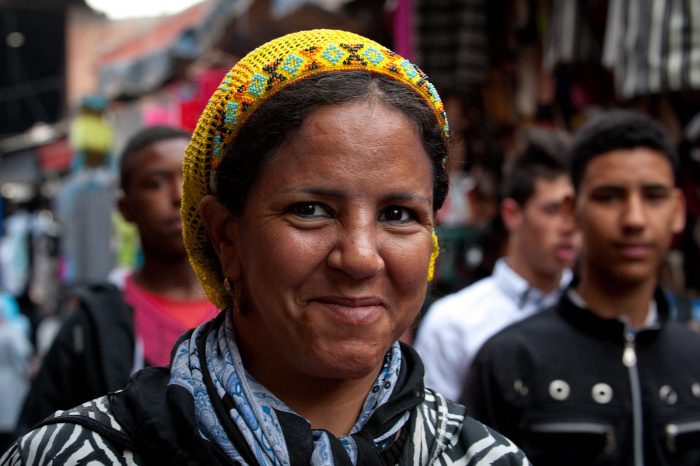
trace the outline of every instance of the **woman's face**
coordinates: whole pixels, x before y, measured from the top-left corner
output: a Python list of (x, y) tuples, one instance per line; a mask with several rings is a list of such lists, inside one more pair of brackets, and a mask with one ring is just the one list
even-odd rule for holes
[(235, 252), (222, 257), (225, 274), (239, 286), (242, 314), (236, 317), (236, 327), (247, 369), (257, 377), (273, 369), (293, 376), (349, 379), (365, 377), (378, 371), (387, 349), (415, 319), (424, 299), (432, 244), (431, 233), (433, 225), (432, 166), (413, 125), (400, 111), (379, 102), (356, 101), (336, 106), (321, 107), (311, 112), (299, 130), (285, 140), (253, 187), (241, 217), (231, 219), (225, 229)]

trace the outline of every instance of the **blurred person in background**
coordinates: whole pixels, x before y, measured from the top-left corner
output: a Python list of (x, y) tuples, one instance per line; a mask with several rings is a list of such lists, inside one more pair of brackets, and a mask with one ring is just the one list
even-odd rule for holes
[(700, 459), (700, 336), (670, 318), (669, 305), (658, 283), (659, 271), (675, 235), (683, 230), (685, 218), (684, 199), (677, 183), (678, 156), (669, 135), (657, 121), (637, 113), (617, 109), (595, 119), (578, 132), (571, 150), (572, 179), (575, 189), (575, 216), (582, 235), (582, 247), (577, 278), (555, 306), (511, 326), (485, 343), (472, 366), (462, 400), (475, 417), (510, 436), (523, 447), (533, 463), (541, 466), (578, 465), (652, 465), (697, 466)]
[(571, 211), (573, 191), (564, 156), (568, 139), (565, 134), (554, 130), (538, 129), (528, 132), (526, 146), (516, 159), (504, 184), (500, 211), (503, 222), (508, 232), (507, 255), (496, 262), (493, 274), (433, 303), (419, 327), (415, 347), (425, 363), (426, 385), (439, 391), (455, 401), (459, 399), (462, 387), (472, 361), (482, 344), (490, 337), (511, 323), (531, 315), (549, 305), (554, 304), (571, 279), (572, 274), (569, 268), (576, 258), (579, 242)]
[(81, 100), (77, 114), (71, 123), (69, 137), (73, 157), (70, 173), (63, 179), (56, 195), (54, 208), (61, 227), (60, 240), (60, 260), (59, 276), (61, 281), (70, 285), (100, 282), (106, 280), (115, 263), (113, 244), (107, 239), (113, 235), (112, 214), (118, 191), (113, 154), (114, 130), (106, 114), (109, 103), (105, 98), (90, 94)]
[(215, 315), (216, 309), (206, 298), (187, 257), (182, 238), (182, 222), (180, 216), (182, 193), (182, 162), (190, 134), (182, 129), (164, 126), (152, 126), (137, 132), (127, 144), (120, 159), (120, 185), (122, 194), (117, 204), (123, 217), (137, 226), (143, 257), (143, 265), (124, 276), (118, 287), (107, 283), (76, 287), (70, 293), (69, 314), (44, 358), (23, 406), (17, 429), (20, 434), (56, 410), (69, 408), (107, 392), (123, 388), (133, 372), (147, 365), (167, 365), (173, 343), (182, 333)]

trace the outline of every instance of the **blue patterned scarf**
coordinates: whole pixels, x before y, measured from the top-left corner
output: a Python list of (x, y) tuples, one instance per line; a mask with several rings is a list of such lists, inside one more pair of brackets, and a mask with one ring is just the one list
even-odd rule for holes
[[(242, 454), (229, 437), (217, 414), (209, 394), (213, 392), (206, 382), (210, 380), (219, 399), (213, 402), (220, 404), (226, 398), (228, 402), (230, 418), (241, 433), (255, 460), (261, 465), (291, 465), (290, 457), (279, 415), (287, 413), (297, 416), (293, 411), (246, 372), (236, 342), (230, 312), (226, 312), (226, 319), (217, 319), (218, 325), (212, 326), (202, 325), (195, 329), (190, 338), (182, 341), (176, 349), (172, 360), (170, 384), (184, 387), (193, 397), (198, 431), (202, 437), (214, 443), (231, 459), (246, 464)], [(349, 435), (337, 438), (352, 464), (357, 464), (358, 454), (357, 436), (376, 410), (388, 401), (398, 380), (401, 366), (401, 352), (399, 344), (395, 343), (386, 354), (383, 367), (365, 401), (359, 417)], [(313, 442), (312, 465), (333, 465), (338, 452), (332, 447), (336, 440), (329, 432), (322, 430), (312, 430)], [(394, 438), (409, 418), (410, 411), (406, 410), (404, 414), (394, 421), (377, 437), (370, 438), (375, 446), (381, 446), (387, 439)], [(200, 357), (197, 341), (205, 337), (204, 358)], [(201, 360), (206, 361), (206, 367), (201, 367)]]

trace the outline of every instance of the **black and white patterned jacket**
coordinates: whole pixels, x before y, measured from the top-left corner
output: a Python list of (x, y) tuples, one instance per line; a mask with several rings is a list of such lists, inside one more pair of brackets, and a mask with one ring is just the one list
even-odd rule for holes
[[(28, 465), (143, 465), (148, 463), (133, 448), (133, 441), (118, 422), (110, 408), (110, 397), (105, 396), (86, 403), (74, 409), (57, 412), (41, 425), (19, 439), (0, 459), (0, 466)], [(411, 420), (407, 440), (397, 465), (439, 465), (458, 464), (466, 466), (507, 465), (526, 466), (530, 464), (519, 449), (507, 439), (480, 423), (467, 416), (463, 407), (426, 388), (424, 402), (417, 407)]]

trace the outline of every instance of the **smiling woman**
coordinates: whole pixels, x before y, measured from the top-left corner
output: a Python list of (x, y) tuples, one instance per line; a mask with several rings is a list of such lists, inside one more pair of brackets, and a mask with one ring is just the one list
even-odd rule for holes
[(182, 211), (185, 246), (209, 298), (223, 309), (217, 318), (183, 336), (174, 350), (170, 368), (149, 368), (135, 375), (127, 389), (45, 422), (49, 425), (20, 440), (7, 457), (67, 459), (73, 443), (41, 452), (43, 441), (55, 435), (72, 435), (76, 444), (105, 445), (88, 449), (92, 459), (114, 457), (130, 464), (198, 464), (385, 465), (463, 464), (528, 465), (524, 455), (507, 439), (465, 415), (465, 409), (423, 386), (423, 365), (414, 350), (396, 341), (420, 312), (437, 254), (434, 218), (446, 195), (447, 122), (439, 96), (424, 74), (409, 62), (375, 42), (345, 31), (313, 30), (283, 36), (253, 51), (232, 68), (208, 103), (186, 152)]
[[(253, 188), (242, 214), (234, 216), (212, 196), (203, 201), (203, 214), (219, 253), (225, 276), (240, 289), (240, 308), (244, 310), (236, 322), (241, 344), (251, 356), (245, 368), (267, 387), (285, 387), (291, 394), (287, 404), (310, 402), (320, 387), (315, 379), (350, 379), (349, 389), (365, 377), (365, 389), (373, 383), (388, 348), (414, 320), (425, 296), (427, 271), (432, 247), (432, 181), (430, 161), (416, 133), (414, 123), (397, 110), (382, 103), (363, 100), (314, 109), (301, 125), (274, 154), (271, 162)], [(289, 380), (299, 382), (287, 388)]]

